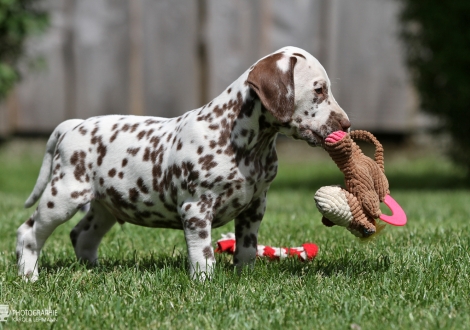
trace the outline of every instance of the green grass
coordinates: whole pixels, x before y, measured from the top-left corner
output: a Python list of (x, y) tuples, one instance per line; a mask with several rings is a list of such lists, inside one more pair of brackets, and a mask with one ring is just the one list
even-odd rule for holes
[[(464, 174), (439, 156), (411, 157), (391, 157), (386, 166), (393, 195), (407, 212), (409, 223), (401, 228), (388, 226), (382, 236), (368, 244), (362, 243), (342, 228), (323, 226), (313, 200), (314, 193), (321, 185), (342, 183), (342, 176), (333, 163), (323, 156), (312, 160), (308, 154), (295, 159), (280, 145), (280, 171), (268, 195), (268, 208), (259, 235), (260, 243), (268, 245), (297, 246), (305, 242), (315, 242), (321, 249), (314, 262), (302, 263), (293, 259), (276, 262), (258, 261), (254, 269), (239, 276), (233, 273), (230, 256), (217, 255), (217, 268), (213, 280), (203, 283), (188, 280), (186, 249), (182, 232), (173, 230), (148, 229), (130, 225), (116, 226), (105, 237), (100, 249), (101, 265), (91, 269), (76, 262), (68, 234), (79, 219), (79, 215), (57, 229), (47, 243), (41, 257), (40, 279), (35, 283), (25, 283), (17, 277), (14, 251), (17, 227), (32, 213), (21, 206), (34, 185), (45, 143), (11, 143), (0, 147), (0, 303), (17, 310), (57, 309), (56, 323), (0, 322), (0, 328), (106, 329), (168, 328), (229, 329), (251, 328), (258, 329), (415, 329), (466, 329), (470, 323), (470, 202), (470, 192), (462, 185)], [(213, 232), (213, 242), (222, 234), (233, 230), (233, 222)], [(309, 150), (309, 154), (321, 154), (321, 150)]]

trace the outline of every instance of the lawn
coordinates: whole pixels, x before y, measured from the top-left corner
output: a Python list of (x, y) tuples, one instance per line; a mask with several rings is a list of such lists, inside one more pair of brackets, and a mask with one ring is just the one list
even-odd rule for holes
[[(231, 256), (217, 255), (218, 264), (213, 280), (201, 283), (188, 280), (186, 248), (182, 232), (173, 230), (148, 229), (130, 225), (116, 226), (105, 237), (100, 249), (101, 262), (98, 267), (90, 268), (76, 262), (68, 234), (80, 218), (80, 214), (57, 229), (48, 241), (41, 256), (39, 281), (27, 284), (17, 277), (14, 251), (17, 227), (29, 217), (32, 211), (22, 207), (35, 182), (45, 146), (45, 141), (13, 141), (0, 145), (0, 303), (16, 310), (55, 310), (54, 322), (28, 322), (29, 318), (16, 320), (11, 315), (7, 323), (0, 322), (0, 328), (115, 329), (187, 329), (288, 329), (468, 329), (470, 322), (470, 192), (463, 183), (463, 173), (440, 155), (393, 146), (385, 148), (386, 168), (393, 196), (407, 212), (409, 223), (404, 227), (387, 227), (382, 235), (370, 243), (364, 244), (340, 227), (327, 228), (322, 225), (313, 200), (314, 193), (321, 185), (342, 183), (342, 177), (333, 162), (326, 157), (324, 151), (283, 142), (279, 145), (280, 171), (268, 195), (268, 207), (259, 235), (259, 242), (266, 245), (298, 246), (305, 242), (315, 242), (321, 250), (314, 261), (305, 263), (292, 259), (275, 262), (259, 260), (254, 269), (238, 276), (231, 267)], [(214, 242), (223, 233), (233, 231), (233, 222), (212, 232)], [(32, 316), (31, 321), (43, 321)]]

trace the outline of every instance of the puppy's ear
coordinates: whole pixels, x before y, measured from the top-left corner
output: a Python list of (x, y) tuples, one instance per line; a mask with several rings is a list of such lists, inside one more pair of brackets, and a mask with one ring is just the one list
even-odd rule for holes
[(294, 67), (297, 61), (296, 57), (289, 57), (280, 53), (277, 53), (260, 60), (254, 67), (248, 76), (247, 82), (251, 88), (255, 91), (264, 107), (274, 115), (274, 117), (282, 123), (286, 123), (290, 121), (294, 111), (295, 104)]

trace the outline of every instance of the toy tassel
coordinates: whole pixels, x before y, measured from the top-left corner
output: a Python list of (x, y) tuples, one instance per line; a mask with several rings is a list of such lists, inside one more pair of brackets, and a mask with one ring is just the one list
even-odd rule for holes
[[(266, 257), (275, 260), (296, 256), (302, 261), (306, 261), (311, 260), (315, 258), (318, 252), (318, 245), (311, 243), (306, 243), (299, 247), (286, 248), (263, 246), (265, 245), (257, 245), (257, 257)], [(217, 241), (217, 247), (215, 252), (221, 253), (225, 253), (234, 254), (235, 248), (235, 237), (234, 233), (230, 233), (226, 234), (222, 234), (222, 238)]]

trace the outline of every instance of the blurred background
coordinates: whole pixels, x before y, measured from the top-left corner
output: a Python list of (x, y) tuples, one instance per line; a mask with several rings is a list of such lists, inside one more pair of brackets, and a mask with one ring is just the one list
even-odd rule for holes
[(77, 117), (82, 118), (107, 114), (138, 114), (171, 117), (201, 106), (219, 94), (258, 59), (284, 46), (290, 45), (301, 47), (317, 57), (325, 67), (332, 82), (335, 98), (351, 117), (355, 128), (401, 133), (410, 131), (420, 124), (415, 98), (405, 66), (402, 47), (398, 39), (398, 2), (387, 0), (354, 0), (342, 1), (320, 0), (258, 0), (43, 0), (42, 4), (49, 16), (49, 26), (42, 35), (28, 39), (25, 50), (30, 57), (42, 57), (42, 67), (27, 71), (2, 108), (2, 134), (20, 132), (51, 132), (56, 125), (65, 119)]
[[(468, 50), (470, 38), (469, 28), (469, 0), (446, 2), (430, 0), (258, 0), (2, 0), (0, 4), (0, 95), (3, 100), (0, 106), (0, 137), (50, 133), (62, 120), (109, 114), (129, 114), (171, 117), (202, 106), (220, 93), (259, 58), (287, 45), (301, 47), (317, 57), (327, 70), (336, 100), (349, 115), (354, 128), (403, 139), (415, 133), (440, 129), (452, 139), (452, 128), (468, 125), (468, 90), (461, 86), (453, 92), (463, 94), (458, 106), (443, 99), (453, 86), (453, 78), (443, 70), (450, 62), (453, 71), (465, 78), (470, 67), (466, 53), (458, 52), (461, 62), (451, 56), (457, 47)], [(458, 119), (452, 125), (446, 116), (453, 111), (459, 111)], [(432, 109), (438, 100), (444, 115)], [(447, 53), (445, 62), (438, 53)], [(419, 84), (424, 80), (429, 84), (424, 88)], [(460, 159), (461, 164), (468, 164), (468, 159)]]

